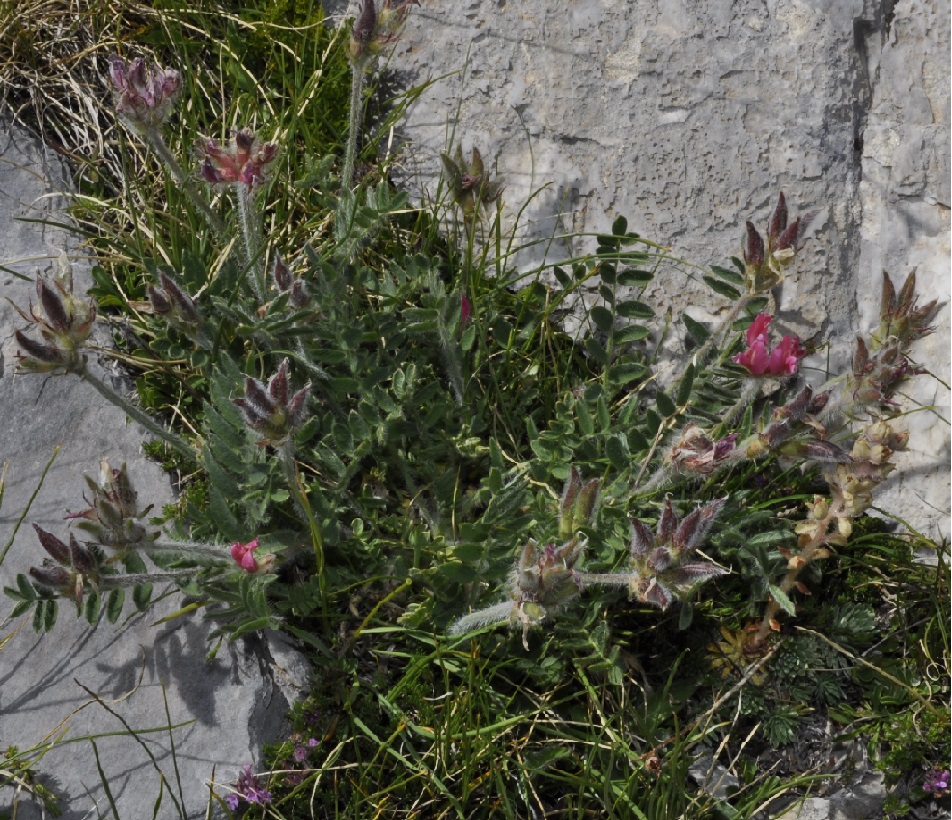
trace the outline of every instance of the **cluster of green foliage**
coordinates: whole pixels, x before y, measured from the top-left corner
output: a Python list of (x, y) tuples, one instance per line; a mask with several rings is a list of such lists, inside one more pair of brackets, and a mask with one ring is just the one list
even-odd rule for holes
[[(183, 71), (183, 94), (167, 135), (174, 152), (187, 157), (197, 133), (220, 135), (224, 124), (250, 127), (281, 144), (279, 166), (256, 196), (267, 231), (257, 260), (234, 251), (241, 225), (228, 191), (212, 201), (225, 233), (212, 232), (190, 198), (121, 127), (109, 130), (118, 148), (109, 163), (79, 169), (84, 189), (73, 208), (98, 256), (93, 294), (115, 329), (116, 353), (134, 374), (141, 404), (196, 446), (194, 458), (154, 441), (149, 449), (182, 477), (180, 501), (165, 511), (166, 525), (178, 539), (224, 545), (255, 539), (276, 557), (273, 573), (251, 574), (182, 550), (154, 556), (163, 571), (189, 571), (179, 584), (188, 601), (180, 617), (200, 609), (215, 620), (217, 637), (230, 640), (265, 627), (284, 629), (305, 642), (317, 668), (312, 696), (294, 709), (294, 738), (269, 750), (271, 803), (259, 816), (553, 816), (739, 818), (751, 816), (771, 798), (813, 783), (823, 771), (768, 772), (740, 762), (753, 736), (763, 748), (787, 746), (818, 712), (835, 721), (839, 738), (862, 737), (895, 781), (949, 760), (949, 709), (938, 700), (949, 679), (946, 572), (914, 562), (915, 542), (863, 521), (835, 561), (801, 576), (813, 597), (797, 601), (795, 628), (781, 635), (770, 655), (729, 657), (716, 643), (720, 629), (735, 636), (773, 600), (794, 607), (780, 587), (796, 537), (794, 512), (825, 490), (819, 470), (769, 454), (697, 476), (667, 470), (662, 457), (689, 423), (741, 441), (763, 430), (797, 390), (790, 379), (761, 401), (750, 395), (745, 372), (730, 361), (768, 297), (745, 294), (745, 262), (713, 267), (703, 279), (734, 313), (725, 328), (709, 327), (687, 316), (660, 317), (645, 296), (648, 284), (673, 264), (657, 245), (629, 231), (623, 217), (582, 256), (530, 271), (515, 269), (518, 248), (499, 208), (442, 219), (454, 206), (415, 207), (390, 184), (372, 137), (361, 149), (368, 166), (355, 192), (341, 178), (351, 83), (346, 36), (324, 25), (317, 5), (286, 2), (239, 9), (204, 0), (185, 12), (177, 2), (156, 3), (147, 18), (131, 9), (112, 23), (129, 53), (143, 49)], [(529, 635), (528, 649), (508, 630), (447, 637), (452, 621), (505, 595), (515, 560), (530, 538), (547, 545), (560, 540), (560, 498), (573, 470), (601, 484), (595, 516), (579, 525), (589, 542), (581, 564), (590, 573), (621, 572), (627, 566), (632, 516), (654, 524), (668, 498), (683, 517), (703, 503), (724, 503), (703, 552), (730, 572), (664, 611), (630, 599), (627, 588), (590, 587), (574, 606)], [(238, 405), (250, 378), (266, 384), (286, 358), (293, 392), (310, 385), (307, 419), (283, 441), (263, 440)], [(194, 299), (205, 324), (203, 345), (151, 309), (147, 296), (165, 274)], [(308, 290), (304, 305), (270, 281), (263, 304), (249, 285), (249, 268), (271, 271), (279, 255)], [(703, 787), (690, 765), (703, 751), (730, 765), (739, 782), (726, 792)], [(16, 599), (48, 630), (57, 616), (50, 592), (23, 579)], [(660, 381), (669, 320), (684, 330), (690, 347), (676, 378)], [(421, 87), (382, 106), (393, 122)], [(123, 601), (114, 595), (103, 611), (117, 619)]]

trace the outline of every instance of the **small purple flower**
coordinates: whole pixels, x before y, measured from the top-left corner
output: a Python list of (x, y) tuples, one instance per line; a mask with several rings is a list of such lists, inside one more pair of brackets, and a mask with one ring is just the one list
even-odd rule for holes
[(224, 800), (231, 810), (235, 811), (242, 799), (250, 804), (261, 805), (269, 804), (272, 800), (271, 793), (263, 787), (260, 780), (254, 773), (251, 765), (245, 765), (239, 774), (235, 784), (236, 792), (227, 796)]
[(950, 787), (950, 771), (934, 769), (927, 774), (924, 780), (922, 787), (924, 791), (936, 797), (942, 796), (948, 792)]

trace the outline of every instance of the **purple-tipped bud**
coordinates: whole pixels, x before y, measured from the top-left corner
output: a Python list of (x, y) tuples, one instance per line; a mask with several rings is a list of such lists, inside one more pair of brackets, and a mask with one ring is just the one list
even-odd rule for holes
[(799, 217), (781, 233), (777, 239), (775, 244), (772, 248), (773, 251), (778, 251), (790, 249), (797, 250), (798, 243), (800, 236), (801, 220)]
[(689, 553), (701, 546), (711, 529), (718, 515), (726, 502), (726, 499), (720, 499), (695, 510), (686, 517), (678, 528), (672, 540), (672, 544), (678, 552)]
[(307, 401), (309, 397), (310, 384), (295, 393), (288, 404), (288, 423), (292, 429), (296, 429), (300, 427), (308, 417), (307, 408)]
[(270, 379), (268, 383), (268, 393), (273, 398), (275, 405), (287, 405), (288, 399), (288, 359), (284, 358), (279, 366), (278, 370)]
[(18, 369), (27, 372), (47, 372), (61, 367), (66, 368), (70, 363), (69, 357), (57, 347), (35, 341), (20, 331), (15, 331), (14, 335), (22, 351), (17, 353), (18, 361)]
[(670, 498), (666, 498), (662, 513), (657, 526), (657, 543), (662, 544), (671, 544), (678, 522), (676, 514), (671, 503)]
[(655, 541), (654, 535), (647, 526), (637, 519), (631, 517), (630, 521), (631, 527), (631, 545), (630, 550), (632, 559), (636, 560), (647, 556), (649, 549), (654, 546)]
[(751, 221), (746, 221), (747, 238), (744, 249), (744, 261), (747, 267), (754, 270), (758, 269), (763, 265), (765, 257), (765, 247), (763, 239)]
[(784, 232), (787, 227), (788, 212), (783, 192), (781, 192), (774, 212), (771, 219), (768, 234), (768, 240), (773, 250), (776, 239)]
[(279, 291), (284, 292), (289, 291), (292, 287), (294, 280), (290, 270), (280, 254), (276, 254), (274, 262), (273, 275), (275, 283)]
[(66, 544), (51, 533), (43, 529), (34, 523), (33, 526), (42, 546), (51, 557), (59, 564), (66, 566), (71, 566), (70, 551)]
[(69, 549), (70, 563), (76, 570), (84, 575), (88, 575), (97, 570), (97, 563), (93, 554), (85, 546), (80, 544), (71, 532), (70, 537)]
[(45, 566), (41, 567), (30, 567), (29, 574), (40, 584), (71, 598), (74, 587), (73, 577), (68, 570), (60, 566)]
[[(46, 317), (46, 323), (50, 329), (59, 332), (69, 329), (70, 324), (70, 317), (66, 306), (63, 301), (64, 295), (60, 290), (51, 286), (44, 277), (37, 277), (36, 288), (41, 305)], [(35, 317), (42, 322), (42, 317), (35, 313)]]

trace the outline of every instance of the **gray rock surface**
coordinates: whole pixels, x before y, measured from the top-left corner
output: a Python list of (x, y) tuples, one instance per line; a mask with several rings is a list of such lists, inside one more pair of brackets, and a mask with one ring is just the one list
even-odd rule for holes
[[(282, 659), (277, 676), (265, 641), (223, 647), (214, 661), (206, 662), (208, 625), (193, 615), (156, 627), (153, 622), (182, 606), (179, 596), (169, 597), (145, 614), (92, 628), (63, 604), (55, 631), (40, 638), (27, 620), (5, 623), (2, 636), (14, 633), (0, 649), (0, 749), (14, 744), (24, 750), (53, 739), (52, 748), (36, 765), (43, 781), (61, 795), (66, 820), (110, 815), (89, 736), (93, 737), (122, 820), (150, 817), (160, 790), (160, 777), (149, 757), (153, 756), (167, 783), (158, 818), (205, 817), (209, 778), (232, 782), (240, 766), (254, 761), (263, 743), (280, 735), (288, 702), (281, 689), (301, 684), (300, 660), (288, 646), (276, 650)], [(83, 509), (84, 473), (97, 475), (99, 459), (127, 463), (141, 503), (161, 506), (172, 498), (168, 476), (141, 453), (142, 431), (75, 377), (14, 376), (14, 329), (25, 324), (6, 301), (0, 301), (0, 335), (3, 356), (0, 383), (0, 461), (8, 465), (0, 521), (0, 554), (12, 536), (12, 543), (0, 568), (0, 585), (13, 585), (16, 574), (39, 562), (43, 554), (29, 521), (65, 538), (65, 511)], [(62, 229), (23, 220), (61, 221), (63, 170), (56, 157), (22, 130), (0, 120), (0, 295), (26, 307), (34, 288), (8, 271), (32, 276), (36, 267), (46, 268), (63, 248), (79, 259), (73, 274), (89, 283), (75, 239)], [(14, 537), (14, 529), (58, 444), (61, 449), (24, 522)], [(144, 747), (126, 733), (122, 723), (82, 689), (84, 685), (141, 735)], [(40, 817), (39, 809), (23, 796), (18, 805), (18, 820)], [(10, 787), (0, 792), (0, 813), (15, 795)], [(6, 617), (14, 603), (3, 595), (0, 610)]]
[[(433, 198), (438, 185), (440, 151), (476, 146), (507, 180), (505, 216), (510, 229), (524, 203), (518, 234), (527, 240), (560, 232), (606, 232), (617, 214), (627, 215), (631, 229), (670, 247), (672, 256), (709, 266), (739, 254), (745, 219), (764, 227), (779, 191), (784, 190), (793, 214), (818, 209), (811, 237), (784, 285), (777, 326), (809, 336), (819, 328), (833, 343), (833, 363), (848, 362), (857, 329), (875, 324), (883, 268), (899, 281), (915, 269), (923, 297), (949, 300), (949, 5), (947, 0), (637, 0), (621, 3), (596, 0), (550, 3), (521, 0), (424, 2), (412, 12), (387, 67), (407, 86), (436, 80), (411, 108), (402, 131), (401, 178), (423, 198)], [(921, 379), (913, 398), (936, 409), (910, 418), (914, 443), (883, 505), (932, 537), (949, 534), (949, 390), (933, 380)], [(706, 320), (726, 309), (700, 282), (700, 271), (673, 263), (663, 269), (648, 296), (661, 307), (686, 308), (695, 319)], [(949, 384), (949, 310), (945, 310), (937, 335), (923, 342), (918, 354), (921, 362)], [(585, 249), (587, 239), (541, 246), (520, 256), (524, 266)], [(331, 4), (331, 12), (354, 14), (359, 2)]]

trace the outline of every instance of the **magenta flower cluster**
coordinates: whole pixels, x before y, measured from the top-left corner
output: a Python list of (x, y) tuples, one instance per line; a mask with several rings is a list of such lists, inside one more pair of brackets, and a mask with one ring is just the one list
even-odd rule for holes
[(254, 552), (259, 546), (259, 540), (256, 538), (246, 544), (236, 542), (231, 545), (230, 554), (237, 565), (250, 574), (259, 574), (268, 572), (272, 568), (275, 558), (271, 553), (257, 559)]
[(805, 352), (798, 338), (786, 335), (782, 337), (781, 342), (774, 348), (770, 349), (769, 326), (773, 317), (762, 312), (755, 319), (746, 332), (747, 349), (732, 357), (733, 361), (746, 369), (754, 376), (783, 376), (795, 374), (799, 363)]

